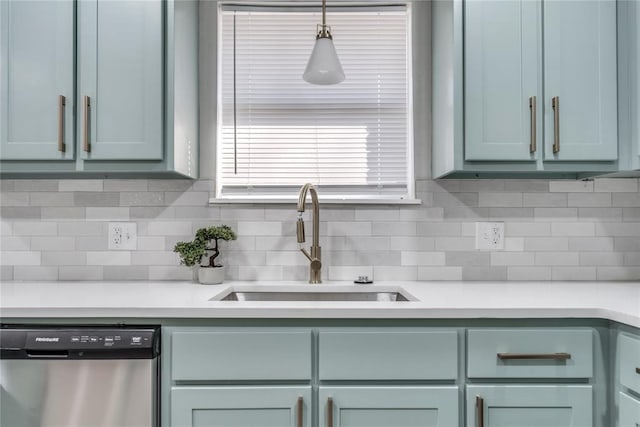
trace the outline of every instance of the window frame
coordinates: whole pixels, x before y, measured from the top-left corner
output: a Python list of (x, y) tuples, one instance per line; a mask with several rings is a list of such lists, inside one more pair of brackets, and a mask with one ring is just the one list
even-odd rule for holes
[[(417, 198), (415, 184), (417, 179), (415, 171), (416, 155), (415, 135), (416, 131), (414, 123), (415, 104), (414, 96), (415, 92), (414, 75), (416, 59), (416, 53), (414, 49), (416, 34), (414, 21), (413, 0), (406, 0), (399, 3), (391, 3), (375, 0), (371, 2), (350, 2), (339, 7), (346, 9), (354, 9), (369, 8), (383, 10), (385, 6), (397, 7), (399, 5), (406, 7), (407, 19), (407, 97), (406, 104), (407, 108), (406, 127), (406, 192), (402, 197), (381, 195), (365, 194), (350, 196), (322, 195), (322, 186), (319, 186), (319, 199), (324, 204), (403, 205), (417, 205), (423, 202)], [(233, 6), (241, 10), (261, 10), (290, 11), (301, 10), (318, 9), (317, 5), (306, 2), (297, 3), (285, 2), (276, 2), (269, 0), (258, 0), (254, 1), (217, 1), (216, 50), (216, 114), (217, 120), (215, 128), (216, 139), (215, 150), (215, 168), (214, 195), (208, 202), (213, 205), (228, 204), (290, 204), (297, 201), (297, 189), (291, 192), (291, 196), (262, 194), (221, 195), (221, 165), (220, 155), (222, 148), (222, 93), (221, 89), (222, 79), (222, 9), (226, 6)], [(301, 181), (300, 186), (305, 183)]]

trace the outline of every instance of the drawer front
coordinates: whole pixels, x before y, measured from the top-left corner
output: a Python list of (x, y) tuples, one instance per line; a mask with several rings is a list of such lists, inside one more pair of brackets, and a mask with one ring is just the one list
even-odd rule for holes
[(206, 380), (212, 381), (279, 380), (307, 380), (311, 378), (311, 331), (257, 331), (228, 331), (174, 332), (171, 337), (172, 341), (171, 367), (173, 380), (183, 381)]
[(319, 335), (319, 376), (321, 380), (424, 380), (431, 379), (452, 380), (457, 378), (458, 356), (457, 358), (458, 340), (457, 331), (424, 331), (391, 330), (387, 331), (321, 331)]
[(618, 427), (636, 427), (640, 426), (640, 401), (620, 391), (619, 396), (619, 412)]
[(593, 330), (584, 328), (576, 329), (542, 329), (505, 328), (501, 329), (469, 329), (468, 334), (468, 355), (467, 362), (469, 378), (590, 378), (593, 374)]
[(618, 364), (620, 383), (624, 386), (640, 394), (640, 339), (629, 336), (620, 333), (619, 337), (618, 360)]

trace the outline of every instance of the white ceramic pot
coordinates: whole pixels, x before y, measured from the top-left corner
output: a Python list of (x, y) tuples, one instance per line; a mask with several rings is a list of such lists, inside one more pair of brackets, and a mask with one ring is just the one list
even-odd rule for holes
[(212, 285), (219, 284), (223, 283), (225, 276), (225, 269), (223, 265), (218, 267), (199, 267), (198, 272), (198, 279), (199, 283), (204, 284)]

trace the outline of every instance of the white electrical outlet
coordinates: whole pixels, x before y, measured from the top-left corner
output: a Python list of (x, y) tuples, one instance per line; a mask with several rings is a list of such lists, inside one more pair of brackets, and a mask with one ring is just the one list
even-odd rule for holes
[(504, 249), (504, 222), (476, 222), (476, 249), (483, 250), (500, 250)]
[(109, 235), (108, 248), (111, 250), (135, 250), (137, 246), (137, 224), (130, 222), (119, 222), (117, 223), (109, 223)]

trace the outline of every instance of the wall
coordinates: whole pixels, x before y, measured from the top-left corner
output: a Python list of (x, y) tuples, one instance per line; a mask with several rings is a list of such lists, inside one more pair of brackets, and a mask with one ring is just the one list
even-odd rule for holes
[[(329, 280), (351, 280), (362, 274), (379, 280), (640, 280), (640, 196), (638, 179), (599, 179), (594, 181), (482, 180), (417, 181), (418, 196), (424, 203), (418, 206), (321, 206), (321, 245), (323, 249), (323, 277)], [(190, 239), (198, 227), (224, 223), (234, 228), (239, 236), (237, 241), (222, 244), (229, 279), (256, 280), (306, 280), (308, 272), (306, 259), (297, 249), (295, 234), (295, 205), (208, 206), (212, 181), (142, 180), (6, 180), (0, 182), (1, 250), (1, 280), (191, 280), (192, 270), (178, 266), (179, 259), (171, 250), (177, 241)], [(503, 251), (487, 252), (474, 250), (475, 223), (479, 220), (505, 221), (507, 248)], [(108, 221), (130, 221), (138, 223), (138, 248), (134, 251), (107, 251)]]

